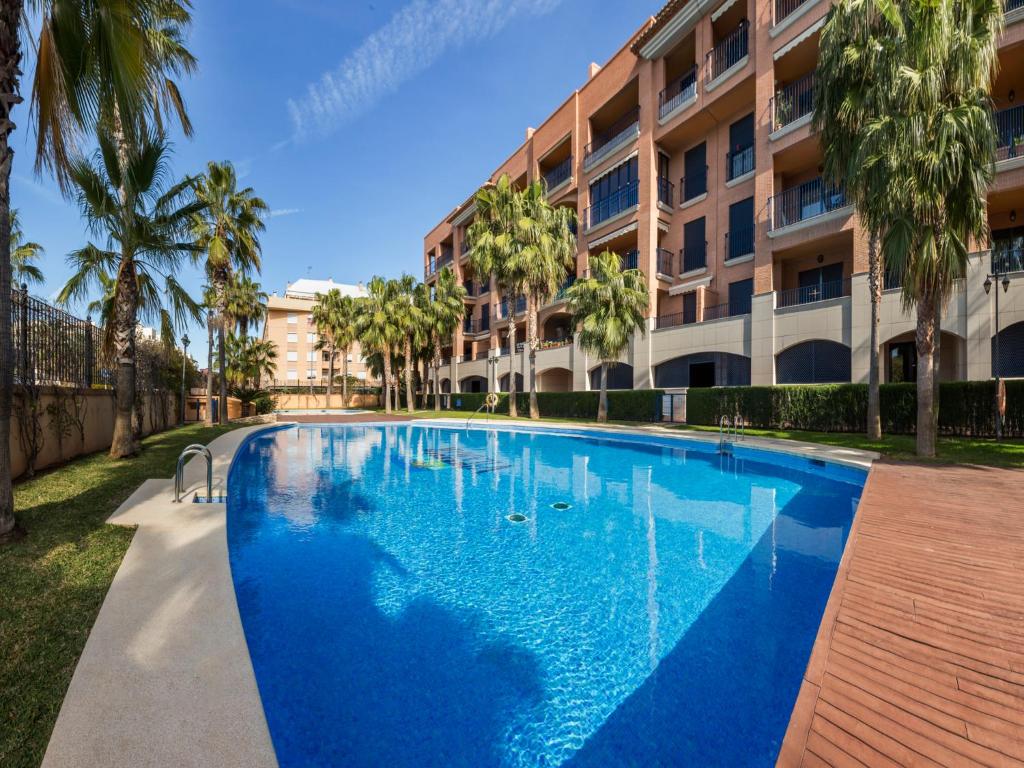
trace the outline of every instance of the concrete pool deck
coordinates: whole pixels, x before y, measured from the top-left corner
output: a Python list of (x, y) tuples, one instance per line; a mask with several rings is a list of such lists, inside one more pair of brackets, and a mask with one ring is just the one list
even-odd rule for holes
[[(172, 504), (173, 480), (148, 480), (120, 507), (108, 522), (139, 527), (107, 595), (78, 664), (44, 758), (44, 768), (71, 766), (277, 766), (238, 611), (228, 561), (225, 504)], [(856, 541), (857, 554), (879, 548), (887, 556), (900, 552), (900, 541), (860, 535), (863, 512), (858, 513), (779, 763), (815, 763), (816, 754), (803, 743), (815, 741), (804, 693), (820, 659), (824, 633), (836, 616), (834, 605)], [(878, 470), (901, 471), (906, 465), (882, 465), (873, 470), (865, 496), (884, 508), (929, 500), (948, 510), (957, 494), (966, 494), (962, 481), (939, 482), (943, 467), (929, 467), (914, 484), (914, 497), (904, 497), (887, 482), (875, 482)], [(861, 466), (871, 465), (873, 454), (815, 445), (745, 437), (743, 445)], [(217, 438), (209, 446), (214, 457), (214, 495), (222, 495), (229, 464), (242, 441), (268, 425), (241, 428)], [(619, 431), (717, 443), (719, 435), (684, 432), (655, 427), (613, 427), (546, 423), (548, 429)], [(1024, 514), (1011, 518), (1009, 505), (1000, 514), (1009, 554), (1018, 556), (1024, 535)], [(943, 549), (943, 536), (971, 536), (971, 528), (989, 524), (987, 516), (971, 516), (961, 526), (937, 527), (930, 545)], [(1024, 667), (1014, 654), (1002, 692), (1024, 703)], [(205, 485), (205, 467), (199, 458), (186, 465), (185, 480), (190, 495)], [(1007, 573), (981, 557), (969, 577), (984, 583), (987, 566), (999, 584), (1005, 583)], [(988, 595), (999, 606), (1008, 598), (977, 586), (973, 604), (983, 611)], [(380, 414), (342, 416), (344, 423), (385, 423)], [(933, 622), (928, 629), (938, 643), (956, 628)], [(474, 426), (531, 426), (524, 422), (487, 421)], [(1007, 486), (1001, 496), (1007, 504), (1018, 503), (1020, 496)], [(942, 559), (938, 570), (959, 568), (959, 558)], [(1024, 734), (1024, 708), (1012, 734)], [(902, 537), (904, 529), (893, 525), (888, 535)], [(438, 420), (448, 426), (465, 423), (464, 419)], [(406, 416), (395, 414), (390, 422), (407, 421)], [(1004, 753), (1006, 764), (1018, 764)], [(984, 503), (972, 495), (972, 505)], [(1014, 711), (1005, 704), (999, 712)], [(971, 726), (989, 732), (975, 721)]]

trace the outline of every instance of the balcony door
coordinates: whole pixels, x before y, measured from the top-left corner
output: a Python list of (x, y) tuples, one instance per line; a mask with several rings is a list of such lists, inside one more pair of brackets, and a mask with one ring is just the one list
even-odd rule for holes
[(802, 271), (798, 273), (799, 295), (799, 303), (805, 303), (819, 301), (825, 298), (831, 298), (840, 295), (838, 288), (843, 278), (843, 263), (837, 263)]
[(684, 184), (683, 197), (684, 201), (693, 199), (707, 192), (707, 170), (706, 143), (702, 143), (685, 152), (684, 159)]

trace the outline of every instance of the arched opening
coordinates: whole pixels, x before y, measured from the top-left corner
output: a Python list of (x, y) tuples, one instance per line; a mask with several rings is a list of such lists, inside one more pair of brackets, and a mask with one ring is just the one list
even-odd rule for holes
[(451, 393), (451, 383), (450, 379), (446, 378), (441, 380), (441, 393)]
[(538, 391), (545, 392), (567, 392), (572, 391), (572, 372), (564, 368), (551, 368), (540, 373), (537, 380), (538, 386)]
[(700, 352), (668, 360), (655, 367), (655, 388), (694, 388), (718, 386), (748, 386), (751, 381), (751, 362), (749, 357), (721, 352)]
[(487, 382), (486, 378), (479, 376), (470, 376), (460, 380), (460, 392), (467, 393), (487, 392)]
[(1024, 377), (1024, 320), (1002, 329), (998, 335), (999, 344), (998, 361), (996, 353), (996, 336), (992, 338), (993, 377), (997, 375), (1004, 378), (1011, 378)]
[[(509, 374), (507, 373), (500, 377), (499, 382), (499, 391), (504, 392), (509, 392)], [(516, 372), (516, 391), (521, 392), (525, 391), (523, 386), (524, 380), (522, 374)]]
[[(882, 375), (885, 383), (914, 383), (917, 378), (917, 359), (915, 333), (911, 331), (892, 338), (881, 345), (882, 361)], [(942, 332), (940, 336), (940, 358), (939, 375), (940, 381), (952, 381), (962, 378), (961, 369), (963, 339), (953, 334)]]
[(776, 381), (780, 384), (809, 384), (842, 383), (851, 381), (851, 372), (852, 352), (849, 347), (837, 342), (825, 340), (812, 340), (793, 345), (776, 355)]
[(547, 318), (543, 323), (540, 330), (540, 337), (542, 341), (558, 343), (564, 343), (572, 340), (572, 334), (571, 318), (568, 314), (560, 313), (556, 313)]
[[(607, 377), (607, 388), (610, 390), (633, 390), (633, 366), (623, 363), (609, 366)], [(590, 370), (590, 385), (592, 390), (600, 390), (600, 384), (601, 368), (600, 365)]]

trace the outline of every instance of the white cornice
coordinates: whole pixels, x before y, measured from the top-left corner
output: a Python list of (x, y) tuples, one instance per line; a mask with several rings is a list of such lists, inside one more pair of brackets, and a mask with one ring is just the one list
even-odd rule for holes
[(718, 0), (691, 0), (651, 38), (649, 42), (640, 49), (640, 56), (646, 59), (651, 60), (664, 56), (679, 40), (693, 30), (701, 18), (714, 4)]
[(472, 218), (476, 211), (476, 202), (474, 201), (461, 213), (452, 220), (453, 226), (460, 226)]

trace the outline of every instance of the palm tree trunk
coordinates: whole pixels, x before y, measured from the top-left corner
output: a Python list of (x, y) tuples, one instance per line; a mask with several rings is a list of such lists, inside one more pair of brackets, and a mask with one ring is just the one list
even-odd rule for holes
[(597, 418), (597, 422), (607, 422), (608, 418), (607, 383), (607, 377), (608, 363), (602, 360), (600, 372), (600, 385), (599, 404)]
[(348, 347), (343, 352), (343, 382), (342, 386), (343, 392), (343, 400), (342, 407), (347, 409), (349, 400), (348, 391), (348, 374), (349, 370), (348, 365)]
[(509, 386), (509, 415), (514, 418), (518, 416), (516, 398), (516, 334), (514, 306), (509, 319), (509, 353), (510, 363)]
[(930, 458), (935, 456), (936, 440), (935, 379), (937, 373), (934, 366), (935, 328), (935, 298), (929, 289), (925, 294), (918, 297), (917, 308), (916, 346), (918, 362), (917, 367), (917, 428), (916, 443), (918, 456)]
[(331, 402), (333, 391), (334, 368), (335, 356), (334, 349), (332, 345), (329, 355), (329, 374), (327, 386), (327, 408), (331, 408)]
[(219, 401), (218, 420), (219, 424), (223, 425), (227, 423), (227, 390), (226, 367), (226, 348), (225, 337), (227, 321), (227, 313), (222, 309), (218, 326), (218, 354), (219, 376)]
[(535, 420), (540, 418), (538, 401), (536, 389), (536, 359), (538, 343), (538, 313), (536, 296), (532, 295), (528, 299), (529, 305), (528, 309), (527, 332), (529, 348), (529, 412), (530, 418)]
[(212, 426), (213, 422), (213, 387), (214, 389), (213, 373), (214, 335), (213, 331), (215, 321), (211, 312), (207, 311), (208, 344), (207, 393), (207, 402), (205, 422), (207, 426)]
[(440, 384), (439, 370), (440, 366), (440, 358), (435, 355), (434, 366), (434, 411), (440, 411), (440, 392), (439, 388)]
[(383, 390), (385, 401), (385, 413), (390, 415), (392, 411), (391, 404), (391, 366), (390, 351), (386, 349), (382, 353), (384, 372)]
[(10, 189), (9, 184), (13, 155), (9, 145), (9, 137), (15, 127), (10, 118), (11, 109), (22, 99), (18, 96), (21, 54), (20, 49), (20, 23), (22, 16), (22, 2), (5, 2), (0, 5), (0, 541), (11, 537), (16, 529), (12, 485), (12, 467), (10, 449), (10, 431), (13, 389), (13, 348), (11, 336), (12, 281), (10, 251)]
[(136, 312), (138, 300), (138, 285), (135, 264), (130, 254), (123, 254), (121, 266), (117, 278), (114, 299), (114, 350), (118, 365), (116, 393), (116, 414), (110, 453), (112, 458), (123, 458), (136, 454), (132, 415), (135, 398), (135, 346)]
[(880, 306), (882, 290), (882, 268), (877, 236), (872, 235), (869, 240), (869, 271), (870, 311), (870, 341), (869, 380), (867, 418), (867, 438), (875, 441), (881, 438), (880, 398), (880, 374), (879, 367), (880, 345), (879, 337), (880, 315)]
[(410, 338), (407, 336), (405, 342), (405, 356), (406, 358), (405, 371), (406, 395), (407, 399), (407, 412), (411, 414), (414, 412), (414, 397), (412, 383), (414, 364), (412, 356), (412, 347)]

